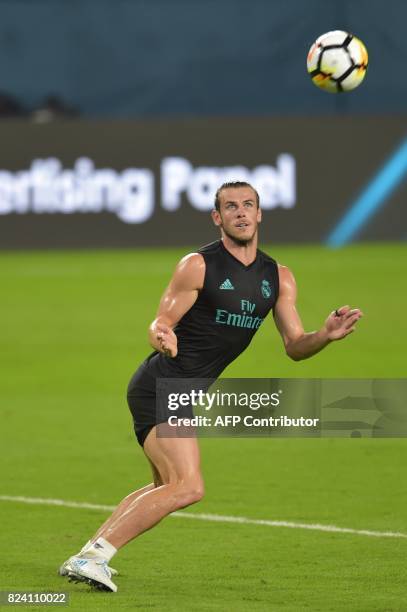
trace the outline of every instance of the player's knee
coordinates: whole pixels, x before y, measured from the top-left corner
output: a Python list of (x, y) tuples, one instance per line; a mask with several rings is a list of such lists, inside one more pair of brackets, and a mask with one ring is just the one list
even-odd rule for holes
[(180, 507), (185, 507), (198, 502), (203, 498), (204, 494), (204, 486), (202, 480), (193, 481), (184, 482), (178, 486), (178, 494), (177, 496)]
[(190, 498), (190, 504), (196, 503), (200, 501), (201, 501), (204, 496), (204, 486), (202, 482), (196, 484), (190, 488), (188, 493)]

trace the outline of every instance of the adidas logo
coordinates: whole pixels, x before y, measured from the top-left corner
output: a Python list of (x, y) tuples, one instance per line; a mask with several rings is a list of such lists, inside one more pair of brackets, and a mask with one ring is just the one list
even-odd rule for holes
[(234, 290), (234, 287), (229, 279), (227, 278), (219, 287), (219, 289), (228, 290)]

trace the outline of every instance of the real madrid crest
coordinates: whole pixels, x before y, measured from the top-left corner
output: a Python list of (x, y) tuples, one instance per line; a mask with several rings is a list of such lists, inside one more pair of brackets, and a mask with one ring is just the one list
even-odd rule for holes
[(267, 280), (263, 280), (261, 286), (261, 291), (264, 298), (270, 298), (272, 293), (270, 284)]

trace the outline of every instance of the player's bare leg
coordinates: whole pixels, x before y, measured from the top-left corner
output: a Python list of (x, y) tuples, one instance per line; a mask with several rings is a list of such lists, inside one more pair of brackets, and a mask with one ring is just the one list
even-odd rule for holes
[[(98, 538), (103, 530), (110, 526), (114, 521), (118, 519), (127, 508), (131, 502), (141, 495), (149, 491), (162, 484), (160, 477), (155, 467), (151, 464), (154, 482), (147, 485), (131, 493), (123, 499), (114, 511), (102, 525), (91, 539), (86, 543), (78, 554), (78, 556), (86, 554), (92, 546), (92, 545)], [(71, 558), (63, 563), (59, 569), (59, 575), (64, 576), (69, 575), (70, 562)], [(110, 572), (114, 575), (118, 575), (118, 571), (109, 566)]]
[(130, 502), (125, 511), (114, 521), (100, 531), (99, 536), (111, 544), (114, 548), (118, 549), (134, 538), (152, 527), (169, 514), (177, 510), (197, 502), (203, 497), (203, 481), (200, 468), (200, 456), (198, 443), (196, 437), (157, 437), (155, 427), (147, 437), (144, 446), (144, 451), (159, 473), (163, 484), (139, 496)]
[(102, 525), (90, 540), (92, 543), (106, 531), (117, 520), (119, 520), (122, 515), (128, 509), (129, 505), (142, 495), (162, 485), (163, 483), (159, 474), (153, 463), (150, 460), (151, 467), (152, 469), (154, 482), (131, 493), (123, 499), (114, 511)]
[(196, 438), (176, 437), (157, 437), (155, 427), (145, 441), (144, 451), (152, 466), (155, 482), (127, 496), (99, 530), (89, 547), (78, 555), (69, 559), (68, 575), (75, 579), (84, 580), (97, 587), (116, 592), (117, 588), (111, 579), (112, 573), (108, 563), (117, 550), (131, 540), (152, 527), (171, 512), (185, 507), (200, 500), (203, 495), (203, 483), (200, 467), (200, 454)]

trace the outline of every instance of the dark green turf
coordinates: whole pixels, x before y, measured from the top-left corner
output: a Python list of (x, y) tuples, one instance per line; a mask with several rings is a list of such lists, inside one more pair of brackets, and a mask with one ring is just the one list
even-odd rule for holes
[[(1, 494), (53, 498), (111, 504), (149, 480), (148, 466), (134, 440), (124, 393), (131, 373), (149, 350), (146, 331), (175, 263), (186, 250), (160, 251), (106, 251), (94, 252), (4, 253), (0, 256), (2, 341), (1, 366)], [(105, 512), (0, 502), (2, 566), (0, 572), (0, 587), (21, 590), (69, 590), (72, 610), (95, 609), (266, 611), (330, 610), (375, 611), (406, 610), (406, 541), (246, 525), (230, 525), (171, 518), (121, 551), (114, 563), (122, 571), (117, 594), (90, 593), (86, 586), (69, 584), (54, 574), (59, 563), (78, 549), (105, 517)], [(407, 445), (405, 440), (276, 440), (201, 440), (207, 498), (189, 511), (336, 525), (361, 529), (407, 531)], [(240, 377), (406, 377), (405, 362), (407, 294), (405, 287), (406, 258), (404, 245), (366, 245), (331, 251), (316, 247), (281, 247), (267, 250), (294, 271), (299, 289), (299, 309), (307, 330), (316, 329), (332, 309), (345, 303), (360, 306), (366, 314), (357, 331), (343, 342), (336, 343), (307, 362), (293, 363), (287, 358), (271, 320), (266, 322), (245, 354), (227, 369), (225, 375)]]

